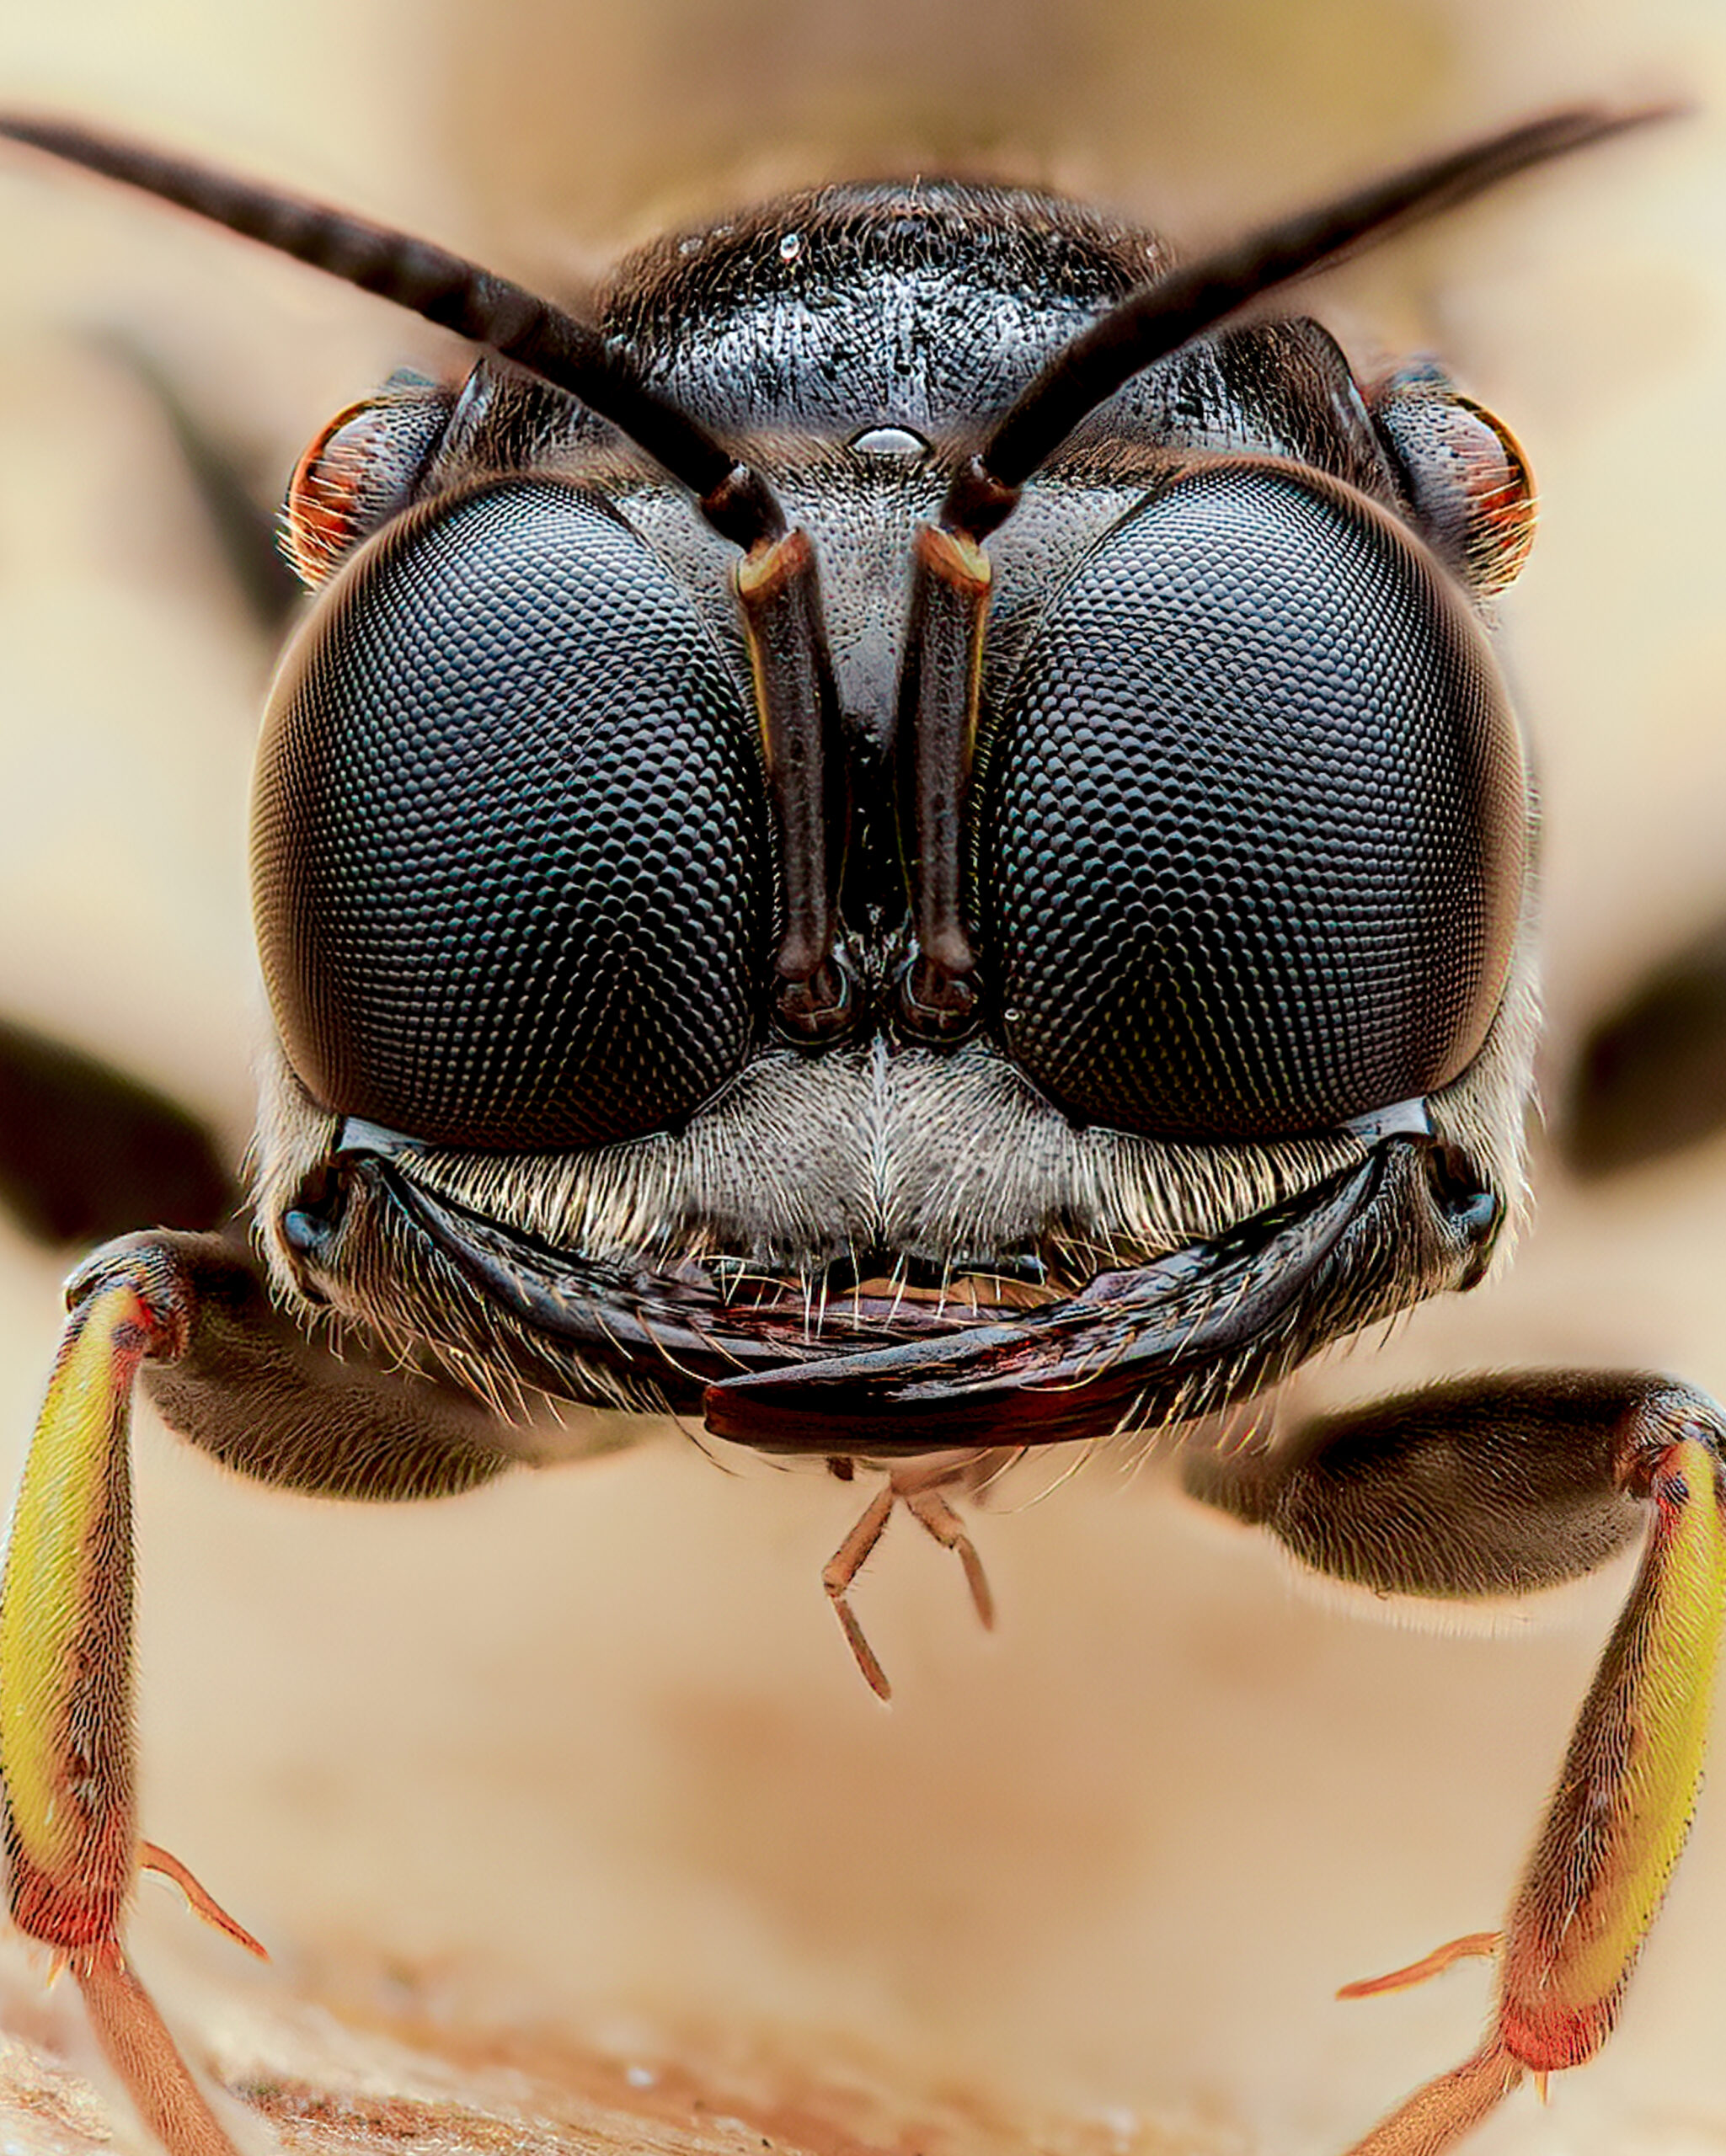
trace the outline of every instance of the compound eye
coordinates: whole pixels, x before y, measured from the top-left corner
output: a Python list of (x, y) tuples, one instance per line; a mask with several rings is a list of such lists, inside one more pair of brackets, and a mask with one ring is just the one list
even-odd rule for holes
[(554, 483), (504, 481), (409, 512), (355, 558), (290, 654), (265, 723), (254, 815), (254, 889), (260, 950), (276, 1023), (294, 1071), (320, 1105), (439, 1144), (532, 1151), (583, 1147), (639, 1135), (684, 1118), (739, 1070), (748, 1050), (767, 958), (773, 898), (767, 803), (745, 696), (689, 594), (625, 521), (601, 501)]
[(1038, 626), (988, 756), (981, 807), (981, 900), (1009, 1053), (1074, 1118), (1162, 1138), (1218, 1142), (1312, 1133), (1445, 1085), (1474, 1058), (1502, 997), (1520, 905), (1528, 814), (1519, 741), (1496, 670), (1467, 605), (1425, 551), (1363, 497), (1314, 476), (1254, 463), (1188, 471), (1114, 528), (1080, 564)]

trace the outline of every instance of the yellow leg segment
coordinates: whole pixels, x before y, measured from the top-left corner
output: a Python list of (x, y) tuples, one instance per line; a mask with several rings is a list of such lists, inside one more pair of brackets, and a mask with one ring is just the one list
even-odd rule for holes
[(1643, 1432), (1625, 1470), (1624, 1486), (1651, 1505), (1653, 1517), (1642, 1565), (1580, 1714), (1535, 1848), (1514, 1899), (1503, 1939), (1496, 2018), (1480, 2051), (1461, 2068), (1427, 2084), (1355, 2147), (1349, 2156), (1442, 2156), (1478, 2124), (1519, 2081), (1584, 2063), (1604, 2045), (1687, 1833), (1700, 1781), (1726, 1602), (1726, 1481), (1718, 1427), (1690, 1413)]
[(1652, 1460), (1642, 1487), (1655, 1510), (1642, 1567), (1578, 1721), (1554, 1796), (1507, 1924), (1499, 2010), (1499, 2039), (1511, 2054), (1540, 2073), (1577, 2064), (1594, 2055), (1611, 2032), (1625, 1988), (1686, 1839), (1700, 1784), (1726, 1603), (1726, 1489), (1716, 1444), (1686, 1432)]
[(131, 1385), (155, 1331), (149, 1312), (134, 1289), (119, 1284), (94, 1294), (76, 1310), (66, 1332), (24, 1476), (0, 1597), (0, 1753), (14, 1915), (27, 1934), (72, 1953), (115, 1934), (135, 1870), (131, 1680), (131, 1534), (128, 1436)]
[(233, 2156), (232, 2145), (218, 2125), (124, 1955), (119, 1938), (141, 1855), (157, 1854), (138, 1840), (135, 1811), (132, 1717), (132, 1552), (129, 1446), (131, 1388), (147, 1357), (174, 1358), (184, 1338), (184, 1294), (170, 1269), (144, 1257), (103, 1268), (87, 1278), (63, 1338), (20, 1488), (0, 1598), (0, 1780), (12, 1913), (25, 1935), (48, 1945), (78, 1981), (100, 2042), (147, 2122), (174, 2156)]

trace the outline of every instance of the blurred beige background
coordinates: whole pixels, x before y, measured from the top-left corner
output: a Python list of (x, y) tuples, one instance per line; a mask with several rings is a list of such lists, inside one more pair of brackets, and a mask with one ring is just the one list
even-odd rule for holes
[[(145, 1822), (279, 1951), (259, 1973), (146, 1886), (136, 1946), (182, 2031), (224, 2070), (379, 2097), (436, 2091), (435, 2042), (472, 2068), (452, 2145), (569, 2140), (582, 2101), (642, 2107), (671, 2145), (1208, 2150), (1328, 2156), (1475, 2041), (1486, 1990), (1478, 1969), (1401, 1999), (1342, 2008), (1333, 1988), (1497, 1919), (1612, 1605), (1599, 1588), (1551, 1625), (1434, 1635), (1363, 1621), (1294, 1593), (1275, 1558), (1098, 1460), (1041, 1506), (1033, 1473), (979, 1526), (1003, 1629), (980, 1637), (950, 1563), (900, 1526), (858, 1596), (900, 1694), (884, 1712), (850, 1669), (817, 1577), (860, 1500), (822, 1476), (709, 1460), (673, 1433), (612, 1461), (414, 1513), (341, 1512), (232, 1483), (150, 1428), (140, 1443)], [(302, 0), (295, 8), (67, 0), (0, 15), (0, 98), (110, 121), (424, 229), (541, 284), (570, 286), (665, 221), (810, 176), (955, 165), (1058, 184), (1118, 204), (1192, 245), (1405, 155), (1577, 95), (1690, 94), (1692, 120), (1529, 182), (1331, 280), (1315, 303), (1358, 355), (1430, 347), (1517, 428), (1543, 487), (1543, 537), (1504, 611), (1505, 641), (1545, 777), (1552, 1075), (1590, 1016), (1669, 944), (1726, 906), (1726, 617), (1717, 588), (1726, 472), (1726, 17), (1715, 1), (1375, 0), (733, 2)], [(384, 308), (19, 154), (0, 163), (0, 1002), (170, 1086), (244, 1143), (254, 1003), (242, 866), (250, 728), (267, 670), (222, 579), (157, 415), (99, 344), (115, 328), (144, 339), (263, 471), (280, 473), (328, 414), (436, 340)], [(1562, 1361), (1659, 1364), (1726, 1395), (1726, 1143), (1584, 1194), (1542, 1155), (1542, 1212), (1508, 1282), (1419, 1314), (1384, 1352), (1338, 1358), (1312, 1388), (1338, 1400), (1466, 1367)], [(1606, 2060), (1510, 2106), (1477, 2144), (1504, 2155), (1725, 2150), (1726, 1808), (1717, 1788)], [(40, 1995), (15, 1943), (0, 1943), (6, 2086), (38, 2091), (40, 2146), (81, 2149), (103, 2130), (84, 2097), (76, 2002)], [(58, 1264), (0, 1239), (0, 1481), (13, 1475), (56, 1332)], [(323, 2148), (386, 2130), (324, 2111), (297, 2130)]]

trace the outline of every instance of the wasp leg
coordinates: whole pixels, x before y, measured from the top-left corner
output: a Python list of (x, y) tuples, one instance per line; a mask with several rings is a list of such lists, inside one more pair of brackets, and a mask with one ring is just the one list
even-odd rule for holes
[(1504, 1934), (1495, 1931), (1467, 1935), (1448, 1942), (1425, 1955), (1413, 1963), (1377, 1977), (1352, 1982), (1339, 1988), (1335, 1996), (1339, 1999), (1366, 1998), (1417, 1986), (1443, 1972), (1460, 1960), (1473, 1957), (1495, 1959), (1503, 1948)]
[(238, 1241), (211, 1235), (159, 1233), (110, 1243), (79, 1270), (67, 1291), (72, 1310), (24, 1475), (0, 1594), (0, 1800), (12, 1912), (21, 1930), (73, 1972), (101, 2045), (147, 2123), (173, 2156), (234, 2156), (225, 2134), (125, 1956), (120, 1936), (137, 1870), (162, 1868), (179, 1881), (200, 1914), (256, 1948), (178, 1860), (139, 1837), (134, 1796), (132, 1629), (133, 1570), (129, 1437), (132, 1389), (141, 1374), (170, 1422), (231, 1465), (273, 1481), (342, 1495), (398, 1498), (449, 1493), (484, 1480), (510, 1463), (481, 1406), (403, 1373), (335, 1358), (270, 1307), (255, 1267)]
[(0, 1758), (10, 1906), (22, 1931), (51, 1947), (77, 1979), (100, 2043), (148, 2126), (176, 2156), (233, 2156), (230, 2144), (123, 1954), (120, 1930), (138, 1864), (132, 1748), (132, 1567), (128, 1434), (132, 1383), (146, 1358), (176, 1353), (188, 1323), (182, 1284), (169, 1263), (139, 1262), (92, 1281), (74, 1310), (56, 1364), (21, 1488), (0, 1596)]
[(273, 1302), (248, 1246), (238, 1231), (230, 1234), (155, 1233), (119, 1240), (95, 1254), (79, 1276), (161, 1254), (184, 1282), (190, 1310), (184, 1340), (176, 1357), (150, 1361), (142, 1374), (146, 1394), (168, 1426), (237, 1471), (270, 1484), (324, 1496), (358, 1500), (401, 1501), (458, 1494), (533, 1456), (525, 1439), (506, 1428), (474, 1396), (417, 1366), (381, 1364), (357, 1339), (336, 1350), (308, 1335)]
[(1726, 1423), (1712, 1401), (1671, 1382), (1644, 1375), (1551, 1374), (1456, 1385), (1315, 1422), (1271, 1452), (1194, 1460), (1187, 1478), (1195, 1494), (1273, 1532), (1305, 1563), (1381, 1593), (1466, 1597), (1523, 1592), (1588, 1572), (1646, 1525), (1643, 1559), (1576, 1723), (1558, 1784), (1504, 1923), (1494, 2016), (1479, 2050), (1463, 2066), (1424, 2086), (1358, 2144), (1351, 2156), (1440, 2156), (1523, 2079), (1583, 2063), (1603, 2046), (1687, 1833), (1700, 1779), (1726, 1595)]

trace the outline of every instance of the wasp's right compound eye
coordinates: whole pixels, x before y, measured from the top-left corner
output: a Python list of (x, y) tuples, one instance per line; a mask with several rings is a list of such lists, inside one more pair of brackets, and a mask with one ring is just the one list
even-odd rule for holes
[(355, 559), (289, 657), (265, 726), (254, 810), (254, 878), (260, 951), (277, 1025), (294, 1070), (320, 1105), (436, 1143), (522, 1150), (564, 1150), (638, 1136), (684, 1118), (740, 1068), (756, 1023), (773, 918), (770, 822), (746, 696), (687, 592), (630, 526), (603, 502), (563, 485), (508, 480), (410, 511)]
[(1519, 739), (1495, 667), (1467, 605), (1430, 555), (1384, 511), (1338, 484), (1265, 461), (1194, 467), (1148, 498), (1093, 546), (1045, 611), (989, 755), (981, 812), (984, 908), (1009, 1053), (1049, 1097), (1077, 1118), (1158, 1138), (1216, 1144), (1314, 1133), (1450, 1084), (1479, 1051), (1502, 998), (1523, 899), (1528, 806)]

